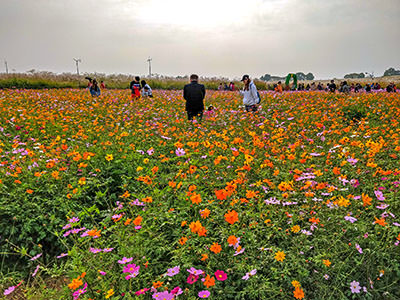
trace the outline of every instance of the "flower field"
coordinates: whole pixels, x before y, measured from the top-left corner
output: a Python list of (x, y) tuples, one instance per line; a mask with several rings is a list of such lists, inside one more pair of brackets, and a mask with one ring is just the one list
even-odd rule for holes
[(214, 105), (215, 111), (206, 113), (201, 123), (187, 121), (181, 91), (155, 91), (154, 97), (131, 100), (129, 92), (122, 90), (104, 91), (101, 97), (92, 99), (87, 91), (64, 89), (60, 90), (0, 90), (0, 277), (1, 297), (8, 299), (362, 299), (400, 299), (400, 123), (400, 94), (379, 93), (348, 95), (308, 92), (282, 93), (261, 92), (261, 109), (253, 114), (243, 112), (239, 93), (208, 92), (205, 105)]

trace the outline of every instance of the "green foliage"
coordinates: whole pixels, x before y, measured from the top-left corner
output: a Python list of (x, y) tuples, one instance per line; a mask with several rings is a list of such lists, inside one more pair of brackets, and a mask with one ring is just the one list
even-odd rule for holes
[(391, 76), (400, 75), (400, 70), (396, 70), (392, 67), (386, 70), (385, 71), (383, 75), (384, 76)]
[(360, 73), (353, 73), (347, 74), (343, 77), (346, 79), (350, 79), (365, 78), (365, 74), (362, 72)]

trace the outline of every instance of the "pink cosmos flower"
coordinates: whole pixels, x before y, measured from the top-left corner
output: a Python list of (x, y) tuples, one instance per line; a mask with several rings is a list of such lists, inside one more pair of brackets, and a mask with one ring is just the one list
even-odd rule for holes
[(118, 263), (121, 264), (125, 264), (132, 261), (133, 259), (133, 257), (128, 258), (124, 257), (123, 256), (122, 260), (118, 260)]
[(32, 277), (35, 277), (40, 267), (40, 265), (37, 265), (37, 266), (32, 274)]
[(8, 288), (4, 291), (4, 294), (5, 296), (10, 294), (14, 291), (16, 287), (14, 286), (12, 286)]
[(359, 282), (358, 282), (354, 280), (354, 281), (350, 283), (350, 288), (352, 293), (360, 293), (361, 288)]
[(94, 248), (90, 248), (89, 252), (90, 250), (90, 252), (95, 254), (103, 251), (101, 250), (103, 249)]
[(198, 297), (201, 298), (208, 298), (210, 296), (210, 292), (207, 290), (203, 290), (204, 291), (200, 291), (198, 294)]
[(382, 192), (380, 191), (374, 191), (375, 195), (376, 196), (378, 200), (383, 201), (385, 200), (385, 197), (384, 197)]
[(178, 157), (183, 156), (187, 153), (183, 150), (185, 149), (179, 148), (175, 150), (175, 152)]
[(171, 300), (174, 298), (174, 295), (169, 293), (168, 291), (163, 291), (165, 292), (159, 292), (152, 295), (152, 298), (154, 299)]
[(176, 275), (180, 272), (180, 268), (181, 267), (177, 266), (169, 269), (168, 270), (166, 275), (170, 277), (172, 277)]
[(31, 258), (30, 260), (33, 261), (37, 259), (42, 256), (42, 253), (39, 254)]
[(80, 221), (80, 219), (76, 217), (74, 217), (70, 219), (69, 222), (71, 223), (75, 223)]
[(198, 269), (198, 270), (193, 267), (189, 268), (191, 269), (187, 269), (187, 273), (188, 272), (193, 275), (200, 275), (204, 273), (204, 271), (200, 269)]

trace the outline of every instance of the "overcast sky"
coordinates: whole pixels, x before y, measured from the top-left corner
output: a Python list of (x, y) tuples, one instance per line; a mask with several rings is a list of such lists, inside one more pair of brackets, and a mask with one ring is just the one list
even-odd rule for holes
[[(204, 76), (217, 76), (238, 77), (245, 73), (257, 78), (266, 73), (274, 75), (285, 75), (289, 72), (312, 72), (318, 78), (342, 77), (349, 72), (373, 72), (379, 77), (389, 66), (400, 70), (400, 0), (191, 0), (0, 0), (0, 60), (7, 59), (10, 71), (24, 72), (31, 69), (59, 72), (77, 72), (73, 58), (81, 58), (80, 72), (122, 73), (143, 75), (148, 73), (147, 57), (152, 56), (153, 73), (168, 75), (186, 75), (194, 72)], [(1, 73), (5, 70), (4, 61), (0, 65)]]

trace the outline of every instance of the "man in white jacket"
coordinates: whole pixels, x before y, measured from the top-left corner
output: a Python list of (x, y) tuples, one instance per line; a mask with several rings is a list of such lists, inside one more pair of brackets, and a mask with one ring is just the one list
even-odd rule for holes
[(254, 112), (258, 109), (257, 105), (259, 102), (259, 97), (257, 91), (256, 85), (252, 82), (248, 75), (244, 75), (241, 80), (244, 84), (244, 88), (240, 92), (243, 96), (243, 103), (245, 106), (247, 112), (252, 111)]

